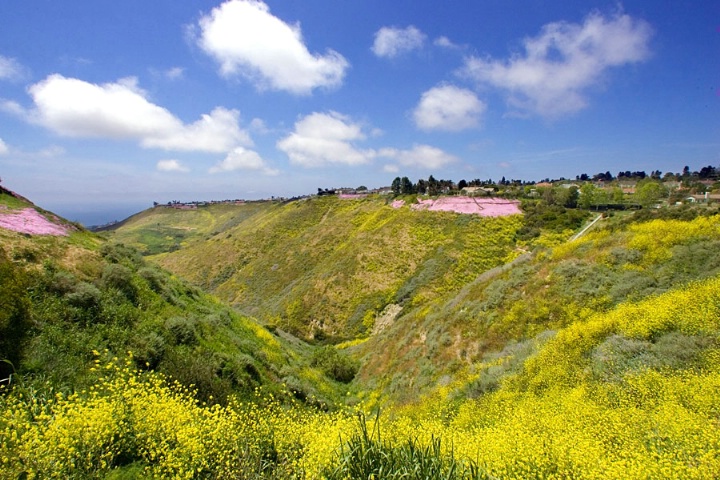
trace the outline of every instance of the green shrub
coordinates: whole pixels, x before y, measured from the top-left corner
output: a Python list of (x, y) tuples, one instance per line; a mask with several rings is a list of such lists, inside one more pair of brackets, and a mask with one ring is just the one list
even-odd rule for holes
[(196, 322), (192, 319), (184, 317), (171, 317), (165, 321), (165, 328), (168, 334), (170, 342), (175, 345), (192, 345), (197, 343), (196, 330)]
[(77, 283), (78, 282), (74, 275), (65, 271), (58, 271), (53, 269), (51, 270), (46, 270), (46, 277), (47, 275), (46, 286), (47, 290), (58, 295), (64, 295), (74, 290)]
[(326, 346), (314, 351), (310, 366), (316, 367), (321, 369), (325, 375), (337, 381), (344, 383), (348, 383), (353, 380), (359, 369), (359, 362), (340, 352), (335, 348), (331, 346)]
[[(15, 267), (11, 262), (6, 259), (4, 252), (0, 248), (0, 360), (7, 360), (17, 364), (20, 358), (28, 331), (30, 327), (30, 303), (27, 293), (27, 277), (23, 271)], [(0, 363), (0, 380), (7, 379), (12, 372), (11, 365)]]
[(137, 289), (133, 283), (132, 273), (130, 269), (120, 264), (109, 264), (104, 268), (100, 282), (103, 288), (110, 289), (115, 289), (122, 293), (127, 299), (134, 303), (137, 299)]
[(72, 292), (66, 294), (65, 297), (70, 305), (87, 310), (97, 311), (100, 307), (102, 295), (100, 291), (95, 285), (85, 282), (76, 284)]
[(166, 341), (164, 337), (153, 331), (151, 331), (140, 335), (137, 335), (131, 339), (129, 347), (132, 352), (137, 365), (141, 368), (156, 369), (162, 360), (166, 349)]
[(165, 290), (167, 281), (167, 277), (161, 272), (155, 268), (148, 267), (144, 267), (139, 269), (137, 273), (140, 277), (147, 281), (150, 287), (154, 292), (162, 294)]
[(116, 264), (122, 264), (131, 268), (134, 270), (144, 265), (144, 260), (140, 252), (133, 248), (120, 243), (115, 244), (111, 243), (104, 243), (100, 249), (101, 254), (108, 262)]

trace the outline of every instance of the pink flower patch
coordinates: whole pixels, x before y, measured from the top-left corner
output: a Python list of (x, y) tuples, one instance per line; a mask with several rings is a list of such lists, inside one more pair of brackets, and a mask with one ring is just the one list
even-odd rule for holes
[(518, 214), (522, 213), (519, 207), (519, 202), (515, 201), (495, 198), (481, 198), (457, 196), (458, 197), (441, 197), (436, 200), (430, 199), (425, 200), (419, 199), (417, 204), (414, 204), (410, 207), (415, 210), (442, 211), (447, 211), (464, 214), (476, 214), (481, 216), (492, 217), (504, 216)]
[(51, 222), (32, 208), (26, 208), (20, 211), (6, 213), (0, 211), (0, 228), (4, 228), (10, 230), (22, 233), (44, 235), (68, 235), (67, 229), (64, 227)]

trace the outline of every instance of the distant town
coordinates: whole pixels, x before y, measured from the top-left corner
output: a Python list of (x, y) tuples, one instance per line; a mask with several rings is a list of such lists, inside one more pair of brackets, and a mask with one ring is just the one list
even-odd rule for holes
[(565, 178), (528, 181), (502, 178), (498, 181), (474, 179), (455, 182), (451, 180), (435, 179), (432, 175), (427, 179), (421, 179), (414, 183), (406, 177), (396, 177), (390, 186), (370, 189), (364, 186), (352, 187), (318, 188), (316, 193), (292, 197), (271, 197), (267, 199), (255, 200), (235, 199), (179, 202), (173, 200), (166, 203), (153, 202), (153, 207), (191, 210), (206, 206), (221, 204), (241, 205), (249, 202), (270, 201), (288, 202), (319, 196), (335, 195), (344, 198), (359, 198), (369, 195), (410, 195), (414, 194), (426, 196), (451, 195), (484, 196), (518, 199), (546, 198), (553, 196), (553, 189), (575, 190), (577, 205), (572, 205), (573, 193), (567, 206), (596, 207), (634, 203), (645, 206), (662, 201), (673, 204), (682, 203), (713, 202), (720, 201), (720, 176), (717, 167), (709, 166), (693, 172), (686, 166), (681, 173), (653, 171), (649, 174), (643, 171), (626, 171), (613, 175), (609, 172), (599, 173), (591, 176), (587, 174), (577, 175), (574, 180)]

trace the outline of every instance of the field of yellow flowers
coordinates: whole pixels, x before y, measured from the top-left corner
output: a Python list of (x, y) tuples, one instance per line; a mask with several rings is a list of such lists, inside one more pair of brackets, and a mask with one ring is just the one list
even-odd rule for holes
[[(627, 303), (564, 328), (527, 359), (521, 371), (506, 378), (499, 389), (473, 400), (456, 400), (437, 394), (417, 404), (385, 408), (379, 416), (360, 407), (328, 413), (281, 403), (258, 390), (255, 402), (232, 401), (223, 406), (198, 402), (191, 391), (155, 373), (135, 371), (133, 358), (117, 359), (98, 352), (94, 372), (98, 380), (92, 389), (68, 394), (23, 388), (22, 381), (0, 397), (0, 477), (5, 478), (526, 478), (661, 478), (696, 479), (716, 478), (720, 468), (720, 278), (713, 278), (635, 303)], [(633, 345), (659, 345), (668, 339), (704, 339), (694, 359), (670, 365), (645, 362), (628, 353)]]

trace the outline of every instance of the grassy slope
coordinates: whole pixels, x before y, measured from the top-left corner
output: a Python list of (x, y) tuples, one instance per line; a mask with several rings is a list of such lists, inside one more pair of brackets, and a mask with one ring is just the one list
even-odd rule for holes
[[(392, 209), (379, 199), (349, 200), (322, 198), (301, 202), (255, 205), (251, 215), (242, 214), (244, 207), (227, 207), (243, 220), (209, 238), (200, 236), (180, 250), (155, 257), (162, 265), (215, 292), (241, 309), (273, 324), (306, 336), (325, 335), (337, 340), (357, 338), (346, 351), (362, 361), (358, 390), (376, 389), (408, 401), (449, 382), (464, 395), (476, 396), (495, 389), (505, 376), (517, 370), (525, 358), (557, 330), (626, 301), (639, 300), (696, 279), (710, 277), (720, 272), (720, 261), (715, 254), (720, 240), (712, 210), (669, 210), (665, 213), (622, 214), (602, 221), (582, 239), (542, 250), (507, 269), (486, 275), (481, 274), (518, 256), (512, 235), (522, 224), (517, 217), (493, 220), (452, 214)], [(384, 308), (395, 303), (402, 310), (379, 334), (368, 336)], [(118, 238), (136, 238), (146, 227), (127, 225), (118, 231)], [(165, 217), (175, 228), (194, 217), (183, 214)], [(652, 216), (678, 217), (652, 221)]]
[[(250, 318), (239, 315), (210, 296), (146, 262), (135, 250), (107, 243), (100, 237), (85, 230), (75, 230), (68, 236), (28, 235), (0, 229), (0, 289), (3, 295), (3, 313), (0, 317), (0, 359), (12, 360), (17, 373), (28, 374), (37, 381), (60, 388), (81, 388), (97, 351), (102, 355), (121, 356), (131, 350), (139, 367), (156, 369), (171, 375), (187, 385), (194, 384), (202, 398), (222, 399), (230, 393), (250, 394), (255, 387), (265, 386), (277, 392), (293, 394), (280, 386), (287, 379), (295, 379), (304, 399), (313, 396), (320, 403), (334, 403), (335, 387), (316, 369), (309, 367), (311, 351), (300, 344), (273, 335)], [(2, 194), (0, 204), (11, 210), (33, 206), (21, 199)], [(0, 378), (8, 378), (6, 363)]]
[[(557, 331), (600, 312), (607, 312), (626, 301), (639, 301), (694, 281), (720, 275), (720, 259), (716, 253), (720, 247), (720, 217), (715, 210), (699, 210), (682, 215), (680, 219), (647, 219), (637, 222), (631, 215), (603, 220), (594, 230), (581, 239), (538, 251), (536, 255), (491, 278), (480, 277), (463, 288), (459, 294), (441, 300), (428, 307), (408, 312), (380, 335), (353, 349), (364, 358), (360, 379), (366, 386), (377, 386), (409, 401), (450, 381), (463, 395), (476, 396), (498, 388), (504, 377), (518, 370), (525, 359)], [(642, 345), (636, 353), (641, 357), (652, 345)]]
[[(416, 305), (458, 289), (481, 272), (501, 264), (514, 255), (513, 237), (520, 224), (518, 217), (490, 219), (446, 213), (414, 212), (408, 208), (394, 209), (386, 205), (384, 199), (342, 200), (335, 198), (316, 198), (287, 204), (267, 203), (260, 212), (256, 204), (233, 207), (213, 207), (169, 216), (164, 212), (148, 216), (144, 222), (130, 222), (119, 229), (115, 238), (119, 241), (139, 242), (152, 234), (160, 222), (160, 230), (194, 228), (207, 233), (187, 240), (187, 248), (153, 257), (158, 263), (236, 306), (240, 311), (305, 337), (329, 337), (341, 340), (366, 335), (371, 329), (375, 316), (389, 304)], [(209, 215), (215, 218), (214, 222), (205, 221)], [(232, 215), (220, 208), (235, 210)]]

